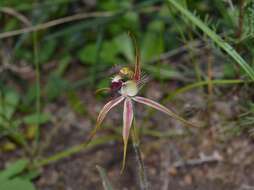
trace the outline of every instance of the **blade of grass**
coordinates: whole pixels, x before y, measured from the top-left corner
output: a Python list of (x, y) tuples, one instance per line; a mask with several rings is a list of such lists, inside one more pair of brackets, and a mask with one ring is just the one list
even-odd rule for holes
[(221, 48), (238, 63), (249, 77), (253, 80), (254, 80), (254, 71), (252, 67), (237, 53), (233, 47), (226, 42), (218, 35), (211, 29), (207, 26), (198, 18), (188, 10), (184, 8), (184, 7), (175, 0), (167, 0), (168, 4), (172, 6), (180, 12), (181, 12), (185, 19), (189, 19), (188, 20), (199, 28), (210, 38)]
[(253, 81), (236, 80), (238, 79), (226, 80), (226, 79), (224, 80), (209, 80), (193, 83), (185, 86), (176, 90), (168, 95), (165, 99), (166, 101), (170, 100), (177, 96), (177, 95), (188, 91), (192, 89), (196, 88), (210, 84), (211, 85), (220, 85), (237, 84), (241, 84), (251, 82)]
[(117, 135), (107, 135), (109, 136), (105, 136), (97, 138), (92, 141), (88, 144), (87, 141), (78, 145), (72, 147), (66, 150), (62, 151), (59, 152), (47, 158), (42, 159), (37, 161), (34, 166), (38, 168), (43, 166), (48, 165), (62, 159), (69, 157), (82, 151), (83, 150), (85, 150), (93, 148), (99, 145), (101, 145), (111, 141), (118, 140), (119, 140), (119, 136)]
[(106, 173), (105, 169), (97, 165), (96, 167), (99, 172), (100, 176), (101, 177), (104, 190), (113, 190), (113, 188), (110, 182), (109, 181), (109, 180)]

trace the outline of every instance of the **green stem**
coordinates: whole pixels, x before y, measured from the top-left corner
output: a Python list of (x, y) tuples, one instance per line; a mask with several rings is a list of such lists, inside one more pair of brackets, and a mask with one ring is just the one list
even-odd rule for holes
[(36, 162), (35, 163), (35, 167), (40, 167), (51, 164), (52, 163), (57, 161), (68, 157), (80, 152), (80, 151), (90, 149), (99, 145), (104, 144), (110, 141), (117, 140), (119, 139), (119, 136), (113, 135), (107, 135), (109, 136), (100, 137), (96, 139), (95, 139), (88, 144), (87, 141), (78, 145), (72, 147), (66, 150), (56, 153), (56, 154), (44, 159), (39, 160)]
[(166, 99), (166, 100), (170, 100), (174, 98), (177, 95), (188, 91), (192, 89), (207, 85), (210, 83), (210, 84), (215, 85), (222, 85), (235, 84), (250, 83), (254, 81), (247, 81), (234, 79), (230, 80), (223, 79), (221, 80), (209, 80), (193, 83), (189, 85), (187, 85), (174, 91), (174, 92), (169, 94)]
[(39, 125), (40, 107), (41, 107), (40, 102), (40, 70), (39, 66), (38, 51), (38, 45), (37, 32), (33, 32), (33, 45), (34, 57), (34, 61), (36, 77), (36, 109), (37, 121), (35, 133), (35, 147), (39, 146), (38, 145), (40, 136)]

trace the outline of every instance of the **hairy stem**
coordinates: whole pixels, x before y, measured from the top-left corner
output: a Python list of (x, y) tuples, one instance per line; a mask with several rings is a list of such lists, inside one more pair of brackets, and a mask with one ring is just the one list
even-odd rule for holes
[(135, 120), (134, 119), (133, 126), (134, 124), (133, 129), (131, 134), (132, 136), (132, 143), (135, 154), (136, 160), (138, 164), (138, 171), (140, 187), (141, 190), (147, 190), (149, 189), (148, 180), (147, 182), (147, 177), (143, 160), (141, 154), (138, 137), (136, 128), (135, 124)]

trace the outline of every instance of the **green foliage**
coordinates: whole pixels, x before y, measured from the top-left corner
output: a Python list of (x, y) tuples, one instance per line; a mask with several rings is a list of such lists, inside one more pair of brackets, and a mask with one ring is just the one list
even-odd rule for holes
[(6, 181), (4, 181), (0, 186), (0, 190), (35, 190), (35, 187), (34, 186), (30, 181), (24, 180), (20, 178), (16, 178)]
[(192, 23), (198, 27), (209, 37), (220, 47), (227, 52), (227, 54), (231, 56), (244, 70), (253, 81), (254, 79), (254, 71), (252, 67), (248, 64), (246, 62), (233, 48), (233, 47), (226, 42), (218, 35), (206, 25), (198, 18), (194, 15), (188, 10), (183, 7), (178, 3), (174, 0), (168, 0), (168, 3), (173, 6), (182, 13), (185, 17), (187, 19), (192, 22)]
[(3, 91), (0, 95), (0, 125), (4, 126), (8, 126), (8, 121), (10, 121), (13, 116), (15, 112), (20, 99), (20, 97), (17, 92), (16, 92), (13, 90), (6, 90), (3, 94)]
[(28, 165), (28, 160), (19, 160), (14, 163), (13, 163), (3, 171), (0, 171), (0, 190), (35, 190), (35, 188), (33, 184), (30, 180), (23, 178), (21, 174), (24, 172)]
[(239, 120), (239, 125), (240, 123), (239, 127), (235, 127), (238, 129), (238, 133), (241, 134), (241, 133), (246, 131), (250, 133), (249, 134), (253, 137), (254, 133), (254, 127), (253, 129), (254, 119), (254, 102), (253, 104), (252, 102), (248, 104), (248, 111), (247, 111), (244, 113), (240, 115)]
[[(144, 71), (154, 79), (166, 84), (174, 80), (177, 91), (170, 91), (166, 99), (171, 99), (195, 88), (205, 89), (208, 84), (206, 47), (208, 47), (213, 59), (213, 73), (211, 84), (217, 87), (214, 96), (221, 90), (216, 86), (235, 85), (242, 85), (246, 82), (246, 88), (251, 89), (250, 81), (244, 80), (245, 74), (254, 79), (253, 67), (254, 63), (254, 16), (253, 1), (245, 0), (242, 34), (239, 36), (235, 35), (239, 29), (239, 8), (235, 2), (232, 8), (227, 1), (217, 0), (213, 1), (161, 0), (133, 1), (125, 0), (119, 1), (115, 0), (97, 1), (97, 5), (88, 5), (83, 1), (72, 0), (36, 1), (0, 0), (0, 7), (9, 7), (20, 13), (35, 25), (44, 23), (76, 14), (94, 12), (110, 12), (112, 16), (102, 16), (74, 21), (52, 27), (47, 27), (35, 33), (26, 33), (0, 41), (0, 80), (1, 84), (0, 103), (0, 137), (9, 142), (21, 145), (33, 156), (38, 152), (36, 143), (30, 141), (24, 134), (27, 129), (50, 122), (52, 118), (52, 113), (40, 112), (48, 109), (50, 103), (61, 107), (67, 104), (75, 113), (93, 120), (86, 106), (86, 98), (96, 89), (108, 86), (114, 65), (126, 65), (130, 63), (134, 65), (135, 59), (133, 44), (127, 33), (131, 32), (136, 36), (140, 50)], [(17, 185), (27, 190), (32, 188), (30, 180), (36, 173), (27, 173), (20, 176), (26, 166), (19, 172), (6, 178), (5, 187), (0, 182), (0, 190), (7, 189), (15, 189)], [(1, 33), (27, 27), (17, 17), (0, 12)], [(242, 129), (252, 131), (253, 119), (253, 107), (245, 106), (252, 111), (239, 119), (239, 127), (229, 130), (236, 135), (241, 134)], [(83, 149), (85, 145), (81, 146), (69, 152), (61, 154), (45, 161), (42, 165), (66, 157)], [(2, 70), (2, 63), (9, 63), (7, 70)], [(33, 49), (36, 45), (38, 49), (37, 56)], [(201, 43), (196, 47), (192, 46), (193, 42)], [(106, 172), (99, 168), (101, 176)], [(235, 61), (239, 67), (231, 65)], [(37, 126), (39, 130), (45, 130), (41, 127)], [(251, 103), (251, 98), (245, 100)], [(35, 74), (38, 78), (35, 83)], [(39, 140), (37, 144), (44, 143)], [(195, 77), (199, 71), (199, 77)], [(110, 141), (111, 137), (104, 141)], [(88, 90), (90, 94), (86, 96)]]
[(95, 44), (91, 44), (86, 46), (78, 52), (78, 57), (79, 57), (81, 61), (87, 64), (93, 64), (95, 63), (96, 51), (96, 46)]
[(148, 31), (145, 33), (142, 45), (141, 53), (143, 62), (146, 62), (152, 59), (153, 58), (157, 57), (162, 53), (164, 52), (164, 42), (163, 38), (164, 30), (164, 23), (161, 21), (156, 21), (158, 20), (151, 22), (148, 26)]
[(42, 113), (38, 115), (37, 114), (33, 114), (25, 116), (23, 119), (25, 124), (30, 125), (41, 124), (39, 125), (44, 124), (48, 122), (49, 120), (50, 122), (50, 118), (52, 116), (48, 113)]
[(8, 167), (6, 170), (2, 171), (1, 170), (0, 177), (0, 182), (2, 182), (9, 179), (10, 178), (15, 176), (22, 172), (28, 165), (29, 162), (26, 160), (19, 160), (17, 161)]
[(51, 41), (46, 42), (48, 43), (42, 43), (41, 47), (40, 45), (39, 59), (39, 63), (45, 64), (48, 60), (49, 61), (50, 58), (52, 58), (56, 48), (57, 44), (57, 42), (53, 40)]
[(8, 136), (10, 137), (19, 144), (24, 144), (24, 137), (19, 133), (18, 128), (20, 126), (21, 120), (19, 119), (14, 119), (14, 115), (16, 111), (18, 103), (20, 98), (17, 92), (13, 90), (11, 90), (5, 89), (7, 90), (1, 92), (0, 97), (0, 128), (1, 136)]
[(68, 101), (72, 109), (77, 113), (81, 115), (85, 115), (87, 112), (87, 111), (84, 105), (77, 95), (74, 91), (70, 91), (69, 93), (68, 91)]
[(26, 144), (26, 140), (24, 135), (20, 127), (23, 123), (28, 125), (43, 124), (49, 121), (50, 119), (50, 114), (48, 113), (32, 114), (28, 114), (26, 115), (22, 118), (16, 116), (15, 114), (18, 110), (21, 103), (20, 98), (20, 96), (16, 91), (8, 89), (6, 89), (1, 93), (0, 102), (0, 130), (1, 136), (6, 136), (11, 140), (15, 141), (16, 143), (20, 145), (24, 145)]
[[(106, 64), (113, 65), (118, 62), (117, 57), (118, 56), (116, 56), (119, 51), (116, 46), (115, 42), (113, 41), (104, 41), (101, 48), (100, 57), (101, 61)], [(97, 54), (97, 49), (96, 44), (90, 44), (86, 46), (78, 52), (78, 56), (82, 62), (82, 63), (87, 64), (95, 64), (97, 59), (96, 60)]]
[(45, 86), (45, 92), (46, 96), (49, 101), (52, 101), (59, 97), (69, 88), (69, 84), (68, 81), (67, 81), (58, 75), (54, 73), (50, 75), (49, 75), (47, 83)]
[(133, 45), (131, 41), (129, 36), (125, 33), (120, 35), (119, 35), (114, 38), (114, 40), (118, 50), (124, 55), (126, 59), (130, 62), (134, 61)]

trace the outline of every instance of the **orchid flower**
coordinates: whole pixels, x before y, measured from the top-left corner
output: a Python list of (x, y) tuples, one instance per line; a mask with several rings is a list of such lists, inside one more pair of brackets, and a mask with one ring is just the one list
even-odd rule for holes
[(146, 77), (142, 76), (141, 69), (140, 55), (136, 43), (135, 38), (134, 40), (135, 44), (136, 58), (134, 72), (128, 67), (124, 67), (112, 78), (110, 90), (117, 93), (118, 95), (117, 97), (107, 103), (101, 110), (97, 118), (97, 121), (94, 133), (95, 134), (97, 130), (101, 125), (107, 114), (111, 109), (123, 102), (123, 127), (122, 134), (124, 146), (123, 164), (122, 171), (125, 165), (128, 140), (130, 131), (134, 117), (134, 113), (133, 110), (134, 106), (134, 102), (146, 105), (158, 110), (176, 119), (188, 126), (195, 126), (190, 123), (169, 109), (162, 105), (150, 99), (143, 97), (137, 95), (140, 89), (146, 81)]

